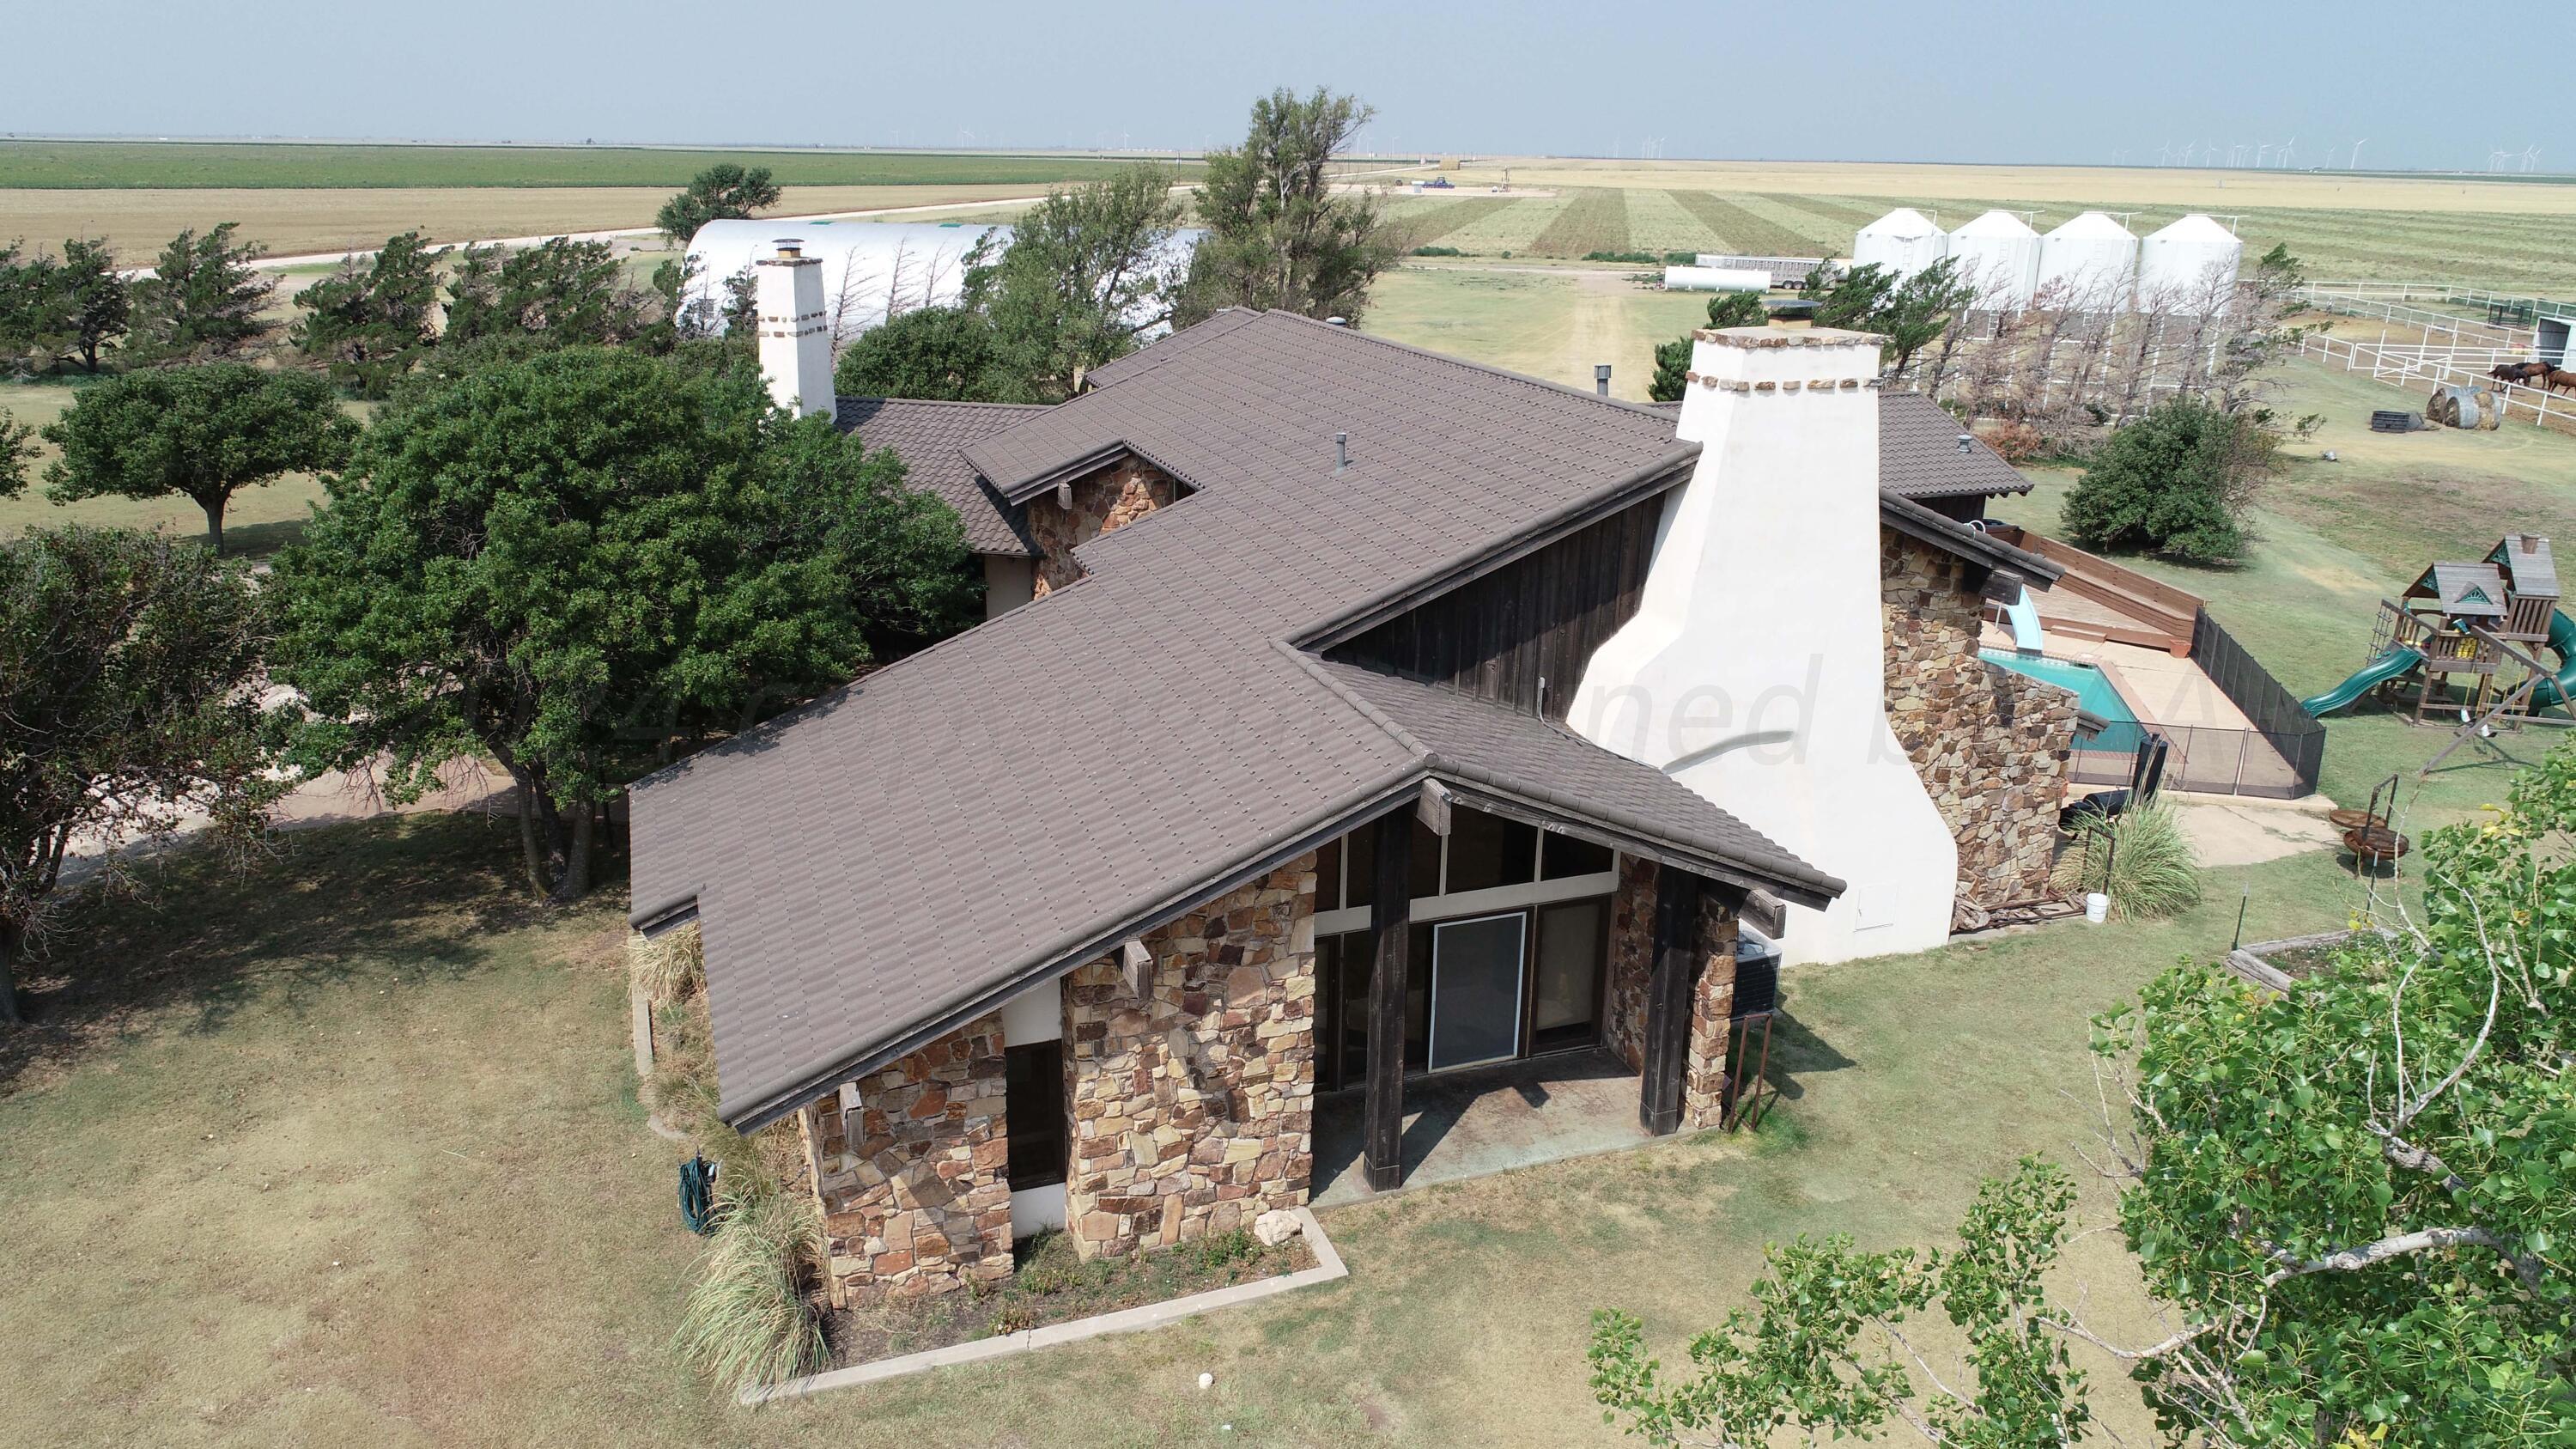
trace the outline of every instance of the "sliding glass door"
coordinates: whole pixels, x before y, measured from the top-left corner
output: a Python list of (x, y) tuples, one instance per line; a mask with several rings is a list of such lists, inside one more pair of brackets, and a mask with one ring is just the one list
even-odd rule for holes
[(1520, 1054), (1527, 912), (1516, 911), (1437, 924), (1433, 930), (1428, 1067), (1434, 1072), (1514, 1057)]

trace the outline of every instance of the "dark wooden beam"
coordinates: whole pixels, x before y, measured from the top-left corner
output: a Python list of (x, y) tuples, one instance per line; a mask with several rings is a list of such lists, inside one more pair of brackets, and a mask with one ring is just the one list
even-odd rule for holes
[(1646, 1000), (1639, 1122), (1650, 1135), (1668, 1134), (1679, 1128), (1694, 985), (1699, 965), (1699, 925), (1703, 894), (1702, 878), (1668, 865), (1657, 866), (1653, 953)]
[(1413, 814), (1399, 809), (1364, 827), (1375, 832), (1375, 877), (1370, 929), (1373, 963), (1369, 1004), (1363, 1178), (1372, 1190), (1388, 1190), (1400, 1184), (1403, 1175), (1401, 1155), (1404, 1057), (1408, 984), (1410, 858)]

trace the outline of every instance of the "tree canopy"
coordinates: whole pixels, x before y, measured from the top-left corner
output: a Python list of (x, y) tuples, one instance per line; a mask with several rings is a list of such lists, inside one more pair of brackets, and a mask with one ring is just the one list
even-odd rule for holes
[(271, 372), (246, 363), (219, 362), (126, 373), (80, 390), (70, 408), (42, 434), (62, 455), (47, 468), (48, 495), (60, 503), (111, 495), (144, 500), (177, 494), (193, 500), (204, 512), (210, 545), (222, 552), (225, 509), (234, 493), (289, 472), (316, 472), (335, 467), (345, 455), (358, 426), (342, 413), (326, 380), (309, 374)]
[(12, 498), (23, 491), (29, 479), (29, 469), (36, 456), (35, 429), (30, 425), (19, 422), (5, 412), (0, 412), (0, 499)]
[(643, 335), (653, 320), (655, 298), (625, 283), (611, 243), (554, 236), (533, 247), (512, 251), (496, 246), (467, 246), (460, 254), (451, 280), (444, 342), (460, 345), (506, 334), (525, 334), (555, 345), (624, 343)]
[(428, 247), (416, 230), (393, 236), (367, 260), (348, 256), (331, 276), (309, 285), (294, 300), (303, 315), (289, 332), (295, 347), (323, 365), (334, 381), (363, 397), (380, 398), (437, 340), (438, 267), (446, 249)]
[(2238, 558), (2250, 542), (2246, 519), (2260, 486), (2277, 468), (2278, 435), (2265, 413), (2229, 411), (2208, 399), (2177, 395), (2109, 434), (2061, 505), (2061, 522), (2076, 543), (2092, 549), (2143, 550), (2192, 561), (2221, 562)]
[(257, 834), (283, 783), (270, 779), (258, 685), (266, 624), (249, 578), (196, 545), (137, 530), (38, 529), (0, 547), (0, 1023), (19, 1020), (13, 968), (39, 936), (72, 841), (103, 836), (120, 842), (172, 833), (188, 810), (204, 811), (217, 831), (235, 840)]
[(59, 258), (43, 252), (22, 257), (16, 244), (0, 245), (0, 363), (36, 372), (47, 371), (68, 359), (92, 374), (99, 371), (105, 350), (126, 332), (130, 315), (129, 285), (115, 268), (111, 252), (103, 240), (68, 239)]
[[(1775, 1247), (1754, 1303), (1690, 1344), (1694, 1375), (1671, 1381), (1647, 1355), (1639, 1321), (1614, 1312), (1596, 1318), (1593, 1389), (1612, 1417), (1657, 1441), (1760, 1445), (1775, 1427), (1858, 1435), (1901, 1420), (1931, 1443), (1998, 1446), (2071, 1444), (2090, 1417), (2086, 1379), (2068, 1366), (2067, 1344), (2087, 1342), (2126, 1367), (2170, 1442), (2216, 1445), (2556, 1446), (2576, 1437), (2576, 1385), (2569, 1376), (2576, 1284), (2564, 1248), (2576, 1226), (2576, 856), (2576, 744), (2552, 750), (2485, 819), (2428, 832), (2421, 851), (2422, 907), (2374, 894), (2359, 930), (2331, 961), (2279, 994), (2197, 962), (2179, 965), (2093, 1025), (2104, 1121), (2095, 1169), (2122, 1185), (2118, 1229), (2171, 1329), (2143, 1342), (2086, 1323), (2081, 1300), (2044, 1279), (2069, 1230), (2073, 1185), (2062, 1170), (2035, 1159), (1981, 1191), (1953, 1250), (1859, 1252), (1844, 1238)], [(1936, 1303), (1967, 1344), (1948, 1376), (1908, 1324)]]
[(683, 191), (668, 199), (656, 215), (656, 227), (673, 243), (685, 245), (703, 225), (712, 220), (746, 218), (777, 203), (781, 194), (768, 168), (748, 168), (729, 162), (716, 164), (699, 172)]
[(922, 307), (898, 315), (861, 334), (842, 351), (835, 368), (835, 390), (843, 396), (874, 396), (953, 401), (1031, 401), (1033, 393), (1005, 371), (1002, 348), (991, 318), (980, 310), (961, 307)]
[(1341, 316), (1356, 324), (1364, 314), (1373, 282), (1400, 254), (1404, 241), (1373, 193), (1333, 191), (1330, 164), (1372, 117), (1373, 109), (1356, 99), (1319, 88), (1304, 99), (1284, 87), (1254, 103), (1247, 137), (1239, 147), (1210, 153), (1197, 203), (1198, 220), (1210, 232), (1195, 253), (1181, 319), (1183, 326), (1225, 306), (1285, 309), (1318, 318)]
[(1042, 401), (1071, 397), (1082, 374), (1135, 349), (1139, 334), (1170, 323), (1190, 263), (1171, 246), (1183, 209), (1170, 195), (1171, 172), (1156, 164), (1138, 163), (1095, 182), (1053, 191), (1015, 223), (1012, 244), (994, 260), (971, 270), (967, 282), (968, 304), (989, 314), (1000, 367)]
[(291, 756), (309, 769), (390, 762), (389, 794), (415, 798), (449, 759), (488, 754), (517, 782), (528, 875), (535, 889), (568, 900), (588, 890), (597, 811), (629, 781), (693, 740), (741, 728), (857, 673), (876, 657), (958, 626), (972, 594), (962, 530), (944, 503), (906, 490), (892, 453), (868, 453), (821, 418), (793, 420), (773, 408), (755, 368), (697, 365), (629, 350), (574, 347), (469, 372), (408, 398), (373, 425), (302, 540), (279, 560), (275, 583), (286, 617), (280, 672), (310, 703)]
[(139, 280), (132, 286), (132, 327), (127, 346), (135, 362), (162, 363), (237, 357), (256, 348), (276, 325), (260, 315), (276, 285), (276, 278), (249, 265), (265, 253), (257, 243), (233, 244), (235, 223), (225, 222), (202, 233), (184, 229), (160, 254), (152, 277)]
[[(1660, 402), (1680, 401), (1685, 396), (1694, 340), (1689, 334), (1674, 341), (1658, 345), (1654, 353), (1656, 369), (1649, 387), (1650, 400)], [(1762, 294), (1755, 292), (1723, 292), (1712, 297), (1707, 305), (1708, 328), (1720, 328), (1767, 325), (1769, 313)]]

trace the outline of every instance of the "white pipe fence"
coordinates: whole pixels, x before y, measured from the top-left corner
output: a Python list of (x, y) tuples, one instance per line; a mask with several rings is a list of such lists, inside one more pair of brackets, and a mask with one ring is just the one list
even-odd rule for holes
[(2432, 385), (2448, 383), (2470, 385), (2496, 396), (2504, 420), (2529, 422), (2563, 432), (2576, 433), (2576, 395), (2493, 379), (2488, 373), (2496, 364), (2528, 360), (2528, 351), (2479, 346), (2376, 342), (2313, 334), (2303, 339), (2302, 352), (2353, 372), (2366, 372), (2376, 381), (2429, 394)]

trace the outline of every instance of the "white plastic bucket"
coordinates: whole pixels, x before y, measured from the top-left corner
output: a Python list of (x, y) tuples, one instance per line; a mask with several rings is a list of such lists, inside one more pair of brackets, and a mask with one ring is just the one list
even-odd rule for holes
[(2085, 919), (2090, 923), (2099, 924), (2106, 922), (2109, 902), (2106, 892), (2090, 892), (2085, 895)]

